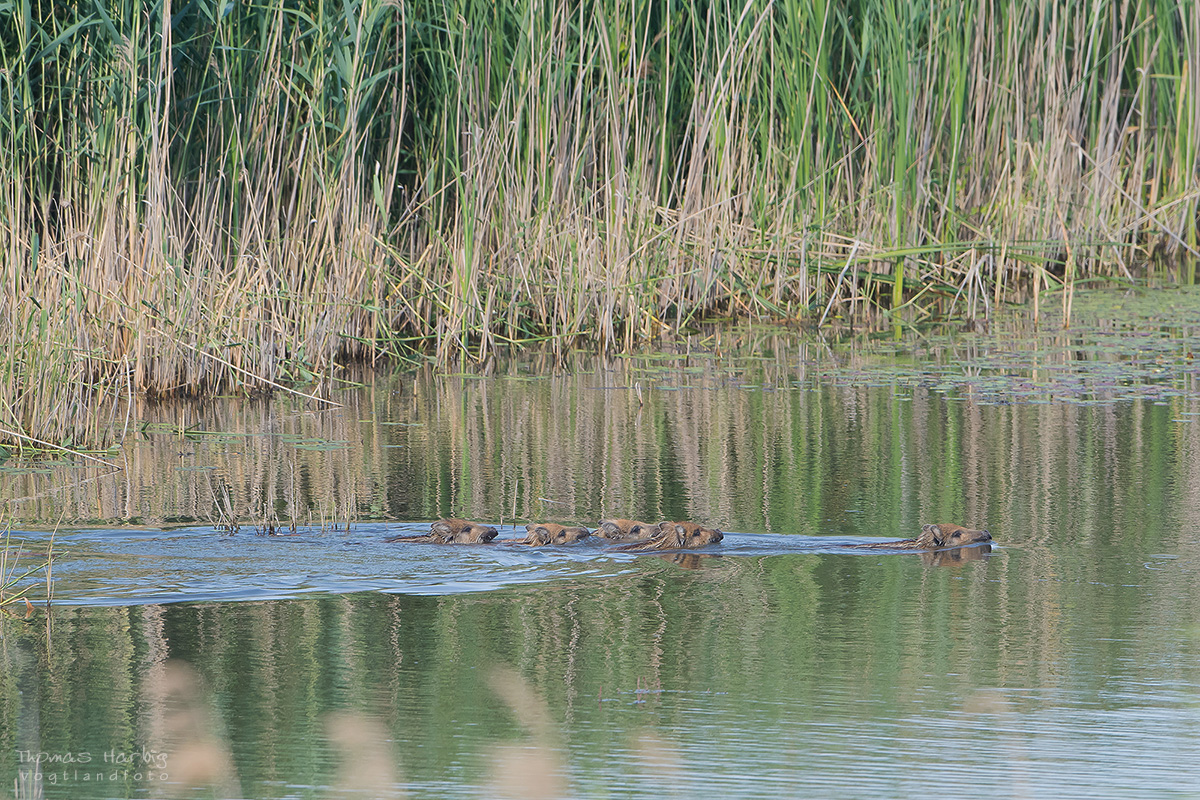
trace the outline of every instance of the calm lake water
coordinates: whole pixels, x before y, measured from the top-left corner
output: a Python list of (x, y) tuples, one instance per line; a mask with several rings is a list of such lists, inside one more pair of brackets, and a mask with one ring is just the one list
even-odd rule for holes
[[(1072, 330), (1030, 329), (1018, 314), (988, 335), (907, 334), (898, 341), (848, 337), (838, 342), (749, 327), (694, 336), (666, 350), (619, 358), (522, 358), (458, 376), (428, 370), (360, 376), (361, 385), (333, 392), (338, 408), (295, 398), (133, 408), (117, 468), (66, 462), (5, 462), (0, 481), (18, 563), (46, 552), (55, 525), (52, 612), (0, 617), (0, 797), (346, 797), (1115, 798), (1200, 797), (1200, 361), (1200, 295), (1173, 293), (1080, 297)], [(501, 546), (443, 548), (381, 541), (453, 514), (512, 528), (532, 519), (592, 523), (604, 516), (705, 521), (728, 532), (723, 544), (684, 558), (618, 553), (597, 544), (538, 549)], [(845, 544), (914, 536), (924, 521), (989, 527), (996, 546), (939, 555), (853, 550)]]

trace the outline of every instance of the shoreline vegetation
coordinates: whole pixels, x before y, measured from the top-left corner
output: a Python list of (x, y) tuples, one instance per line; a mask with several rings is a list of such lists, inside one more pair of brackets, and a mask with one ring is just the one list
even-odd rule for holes
[[(824, 325), (837, 316), (902, 326), (945, 315), (982, 320), (999, 302), (1031, 300), (1069, 322), (1072, 291), (1080, 281), (1135, 281), (1154, 269), (1183, 284), (1195, 283), (1200, 172), (1200, 4), (1197, 0), (917, 5), (891, 0), (721, 3), (413, 2), (116, 2), (81, 6), (29, 0), (10, 4), (0, 18), (0, 273), (9, 289), (0, 298), (0, 442), (41, 447), (101, 446), (133, 399), (258, 392), (329, 380), (340, 363), (428, 355), (440, 361), (485, 359), (498, 345), (539, 342), (621, 349), (709, 318), (750, 317)], [(81, 414), (100, 399), (107, 419)]]

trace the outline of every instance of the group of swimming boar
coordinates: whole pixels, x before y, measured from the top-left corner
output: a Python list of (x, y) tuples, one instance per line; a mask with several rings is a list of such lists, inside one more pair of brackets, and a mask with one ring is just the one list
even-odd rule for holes
[[(525, 526), (527, 534), (524, 539), (506, 539), (500, 543), (534, 546), (571, 544), (592, 537), (625, 543), (615, 548), (619, 550), (639, 551), (690, 550), (718, 543), (724, 538), (721, 531), (686, 521), (651, 524), (627, 519), (601, 520), (598, 528), (593, 531), (581, 526), (566, 526), (555, 523), (530, 523)], [(880, 543), (853, 544), (848, 547), (883, 548), (913, 550), (934, 550), (958, 547), (992, 541), (989, 532), (947, 523), (923, 525), (920, 536), (910, 539)], [(462, 519), (442, 519), (433, 523), (428, 534), (395, 536), (384, 540), (388, 542), (413, 542), (443, 544), (481, 544), (491, 542), (498, 534), (497, 528)]]

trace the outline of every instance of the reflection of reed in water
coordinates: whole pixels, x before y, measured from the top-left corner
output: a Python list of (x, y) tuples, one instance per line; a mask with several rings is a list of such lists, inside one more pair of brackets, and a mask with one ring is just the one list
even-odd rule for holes
[[(635, 684), (662, 687), (670, 694), (648, 695), (643, 710), (657, 714), (679, 689), (746, 691), (749, 701), (800, 684), (797, 696), (823, 697), (831, 674), (852, 697), (887, 686), (899, 705), (922, 713), (942, 678), (931, 675), (930, 664), (962, 669), (958, 684), (1057, 687), (1065, 680), (1057, 666), (1069, 652), (1062, 604), (1100, 595), (1076, 584), (1041, 587), (1027, 549), (1014, 558), (952, 576), (941, 570), (911, 570), (916, 560), (899, 555), (874, 560), (802, 555), (705, 559), (718, 567), (686, 572), (656, 558), (638, 559), (633, 570), (602, 581), (566, 579), (502, 592), (429, 598), (368, 594), (274, 602), (63, 611), (56, 633), (57, 662), (31, 658), (26, 674), (45, 699), (77, 683), (90, 715), (120, 720), (123, 708), (140, 707), (138, 735), (165, 714), (159, 706), (115, 693), (105, 706), (105, 687), (152, 684), (154, 657), (170, 648), (182, 649), (215, 692), (194, 689), (191, 701), (174, 704), (201, 725), (171, 727), (198, 732), (182, 741), (218, 739), (234, 749), (239, 781), (251, 795), (303, 766), (318, 764), (321, 779), (340, 786), (347, 762), (326, 759), (330, 748), (300, 743), (296, 720), (312, 720), (317, 734), (330, 707), (368, 708), (384, 725), (407, 775), (441, 777), (446, 764), (483, 764), (476, 777), (533, 797), (522, 775), (543, 775), (550, 794), (572, 789), (563, 765), (585, 772), (584, 743), (608, 747), (611, 740), (584, 730), (600, 695), (629, 710)], [(1162, 606), (1147, 617), (1140, 593), (1126, 596), (1135, 614), (1097, 622), (1094, 631), (1122, 636), (1122, 657), (1152, 659), (1173, 636), (1172, 611)], [(637, 741), (645, 780), (695, 773), (688, 743), (663, 728)], [(510, 664), (524, 690), (510, 687), (505, 701), (532, 710), (517, 741), (508, 714), (496, 714), (492, 683), (464, 665)], [(1158, 576), (1177, 581), (1168, 597), (1195, 596), (1189, 573)], [(703, 725), (739, 724), (743, 714), (727, 706)], [(361, 769), (391, 756), (390, 745), (367, 753)], [(474, 733), (466, 737), (446, 724), (448, 708)], [(396, 776), (377, 771), (371, 783), (382, 791)], [(667, 757), (673, 752), (691, 773), (677, 773)], [(898, 585), (877, 579), (888, 575), (917, 576)], [(166, 617), (158, 630), (146, 624), (151, 612)], [(4, 673), (20, 675), (19, 666), (4, 660)], [(1073, 570), (1091, 562), (1075, 559), (1064, 566)], [(221, 764), (218, 752), (200, 762)]]

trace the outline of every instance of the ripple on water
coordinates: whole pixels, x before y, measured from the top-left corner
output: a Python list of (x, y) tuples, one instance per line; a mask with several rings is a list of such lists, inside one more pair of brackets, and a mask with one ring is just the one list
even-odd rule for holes
[[(231, 535), (209, 528), (151, 531), (142, 529), (88, 530), (56, 537), (55, 602), (82, 605), (125, 605), (145, 603), (282, 599), (314, 592), (342, 593), (372, 590), (390, 593), (433, 595), (491, 591), (509, 586), (569, 579), (614, 577), (670, 561), (652, 554), (617, 552), (608, 544), (589, 542), (570, 546), (535, 548), (502, 544), (449, 546), (385, 543), (383, 539), (398, 532), (396, 526), (364, 525), (350, 532), (302, 531), (294, 535), (268, 536), (240, 533)], [(722, 567), (723, 561), (791, 554), (840, 554), (877, 556), (881, 553), (848, 549), (845, 545), (879, 539), (729, 533), (720, 545), (693, 552), (700, 558), (689, 566)], [(41, 533), (21, 534), (35, 541), (48, 536)], [(403, 532), (422, 530), (424, 526), (407, 526)]]

